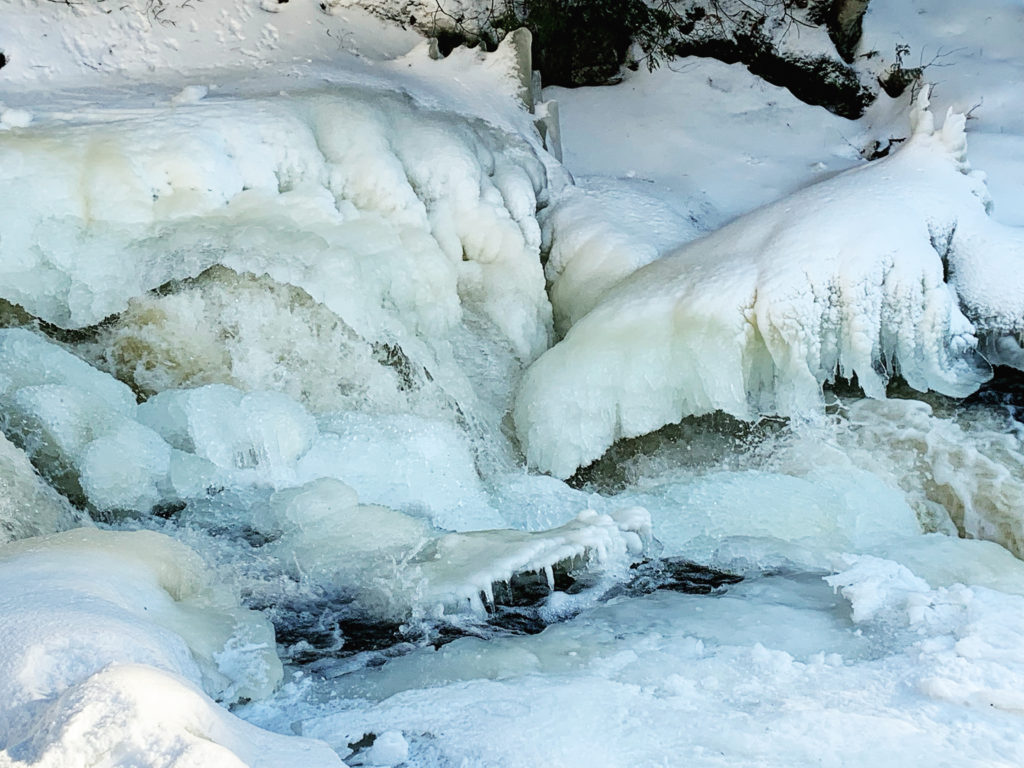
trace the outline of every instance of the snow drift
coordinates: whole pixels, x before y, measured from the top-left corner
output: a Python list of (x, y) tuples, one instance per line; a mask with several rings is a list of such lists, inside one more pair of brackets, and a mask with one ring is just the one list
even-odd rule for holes
[(219, 708), (210, 697), (225, 703), (267, 696), (282, 678), (282, 667), (276, 655), (273, 629), (263, 615), (241, 608), (230, 591), (212, 584), (211, 575), (195, 552), (165, 536), (150, 532), (119, 532), (79, 529), (53, 535), (26, 539), (0, 547), (0, 640), (5, 648), (0, 663), (0, 765), (83, 765), (105, 765), (201, 765), (200, 756), (239, 754), (256, 765), (244, 742), (253, 737), (271, 747), (281, 738), (259, 733)]
[[(889, 378), (898, 375), (914, 388), (958, 396), (969, 394), (991, 375), (979, 353), (977, 331), (986, 337), (986, 350), (1007, 348), (1024, 323), (1024, 237), (1018, 230), (996, 224), (987, 217), (984, 183), (966, 164), (965, 117), (949, 114), (942, 129), (936, 129), (923, 97), (913, 113), (914, 132), (905, 147), (890, 157), (840, 175), (741, 218), (713, 234), (643, 268), (611, 289), (594, 309), (528, 370), (517, 395), (513, 416), (530, 465), (564, 478), (598, 457), (616, 440), (649, 432), (686, 416), (721, 410), (746, 420), (765, 414), (804, 416), (821, 411), (823, 385), (839, 376), (856, 380), (868, 396), (882, 398)], [(994, 356), (993, 362), (1013, 362), (1016, 348)]]

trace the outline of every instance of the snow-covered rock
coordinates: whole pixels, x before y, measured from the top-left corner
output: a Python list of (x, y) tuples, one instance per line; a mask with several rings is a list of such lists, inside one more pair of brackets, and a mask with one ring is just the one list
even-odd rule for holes
[[(801, 417), (821, 412), (822, 386), (840, 376), (856, 380), (868, 396), (884, 397), (888, 380), (897, 374), (915, 389), (964, 397), (991, 376), (978, 351), (976, 328), (960, 309), (978, 322), (978, 331), (1004, 345), (1024, 323), (1024, 237), (1020, 230), (1000, 225), (986, 217), (984, 182), (966, 166), (964, 116), (950, 115), (938, 130), (923, 96), (914, 110), (915, 132), (905, 146), (888, 158), (852, 170), (754, 212), (640, 270), (611, 289), (599, 304), (528, 370), (517, 396), (514, 420), (530, 464), (563, 478), (597, 458), (617, 439), (647, 433), (683, 417), (721, 410), (746, 420), (768, 413)], [(997, 356), (995, 362), (1014, 362), (1008, 353)]]

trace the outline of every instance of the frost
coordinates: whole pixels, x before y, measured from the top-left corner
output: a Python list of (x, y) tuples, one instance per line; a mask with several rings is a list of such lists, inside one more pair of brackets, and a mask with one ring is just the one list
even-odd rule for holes
[(961, 302), (982, 333), (1004, 335), (1024, 323), (1020, 271), (1022, 238), (1018, 230), (999, 225), (986, 217), (984, 185), (967, 169), (962, 116), (949, 116), (942, 129), (935, 129), (925, 98), (916, 107), (914, 136), (895, 155), (844, 173), (757, 211), (637, 271), (610, 290), (598, 305), (527, 371), (516, 400), (514, 421), (531, 465), (564, 478), (600, 456), (617, 439), (647, 433), (683, 417), (721, 410), (745, 420), (764, 414), (805, 417), (822, 411), (822, 385), (840, 377), (855, 379), (868, 396), (883, 398), (888, 380), (897, 374), (915, 389), (965, 397), (991, 375), (977, 352), (976, 328), (960, 310)]

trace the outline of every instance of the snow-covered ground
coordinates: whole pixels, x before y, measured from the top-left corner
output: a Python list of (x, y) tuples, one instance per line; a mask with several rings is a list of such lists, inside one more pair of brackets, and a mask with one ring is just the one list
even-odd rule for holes
[[(544, 90), (531, 113), (514, 44), (436, 59), (419, 35), (367, 13), (357, 2), (131, 0), (120, 4), (0, 0), (0, 518), (0, 766), (285, 766), (1017, 766), (1024, 763), (1024, 447), (1019, 384), (1004, 370), (986, 391), (962, 401), (992, 376), (991, 362), (1024, 368), (1024, 122), (1024, 5), (1018, 0), (872, 2), (859, 52), (884, 69), (903, 44), (934, 86), (926, 98), (879, 99), (858, 122), (806, 105), (734, 64), (687, 58), (605, 88)], [(559, 114), (564, 164), (547, 150), (537, 121)]]

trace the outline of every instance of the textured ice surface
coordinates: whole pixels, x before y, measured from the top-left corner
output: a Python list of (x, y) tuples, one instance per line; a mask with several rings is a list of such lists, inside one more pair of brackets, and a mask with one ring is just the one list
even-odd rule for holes
[[(895, 766), (924, 760), (974, 766), (1012, 766), (1024, 756), (1024, 745), (1015, 726), (1019, 719), (1020, 651), (1024, 636), (1016, 606), (1022, 598), (980, 588), (932, 586), (898, 563), (864, 556), (836, 564), (840, 570), (825, 583), (818, 575), (751, 579), (714, 598), (662, 593), (597, 608), (535, 636), (491, 640), (461, 639), (437, 651), (427, 649), (347, 678), (338, 688), (354, 699), (330, 712), (309, 710), (301, 725), (303, 734), (320, 736), (341, 747), (365, 734), (401, 729), (409, 741), (411, 761), (430, 766), (463, 761), (486, 766), (531, 766), (552, 758), (566, 766), (657, 765), (670, 758), (706, 766), (859, 765)], [(636, 738), (638, 731), (658, 738)]]
[(1024, 322), (1020, 230), (997, 224), (985, 216), (985, 186), (966, 166), (963, 116), (950, 115), (938, 131), (923, 96), (916, 109), (914, 136), (893, 156), (845, 173), (757, 211), (644, 268), (617, 285), (566, 337), (528, 370), (514, 406), (517, 429), (531, 465), (564, 478), (598, 457), (617, 439), (643, 434), (685, 416), (721, 410), (747, 420), (762, 414), (804, 416), (821, 411), (823, 385), (839, 376), (855, 378), (868, 396), (884, 397), (887, 380), (898, 373), (914, 388), (963, 397), (990, 376), (977, 354), (975, 328), (959, 309), (961, 303), (983, 333), (1005, 338)]

